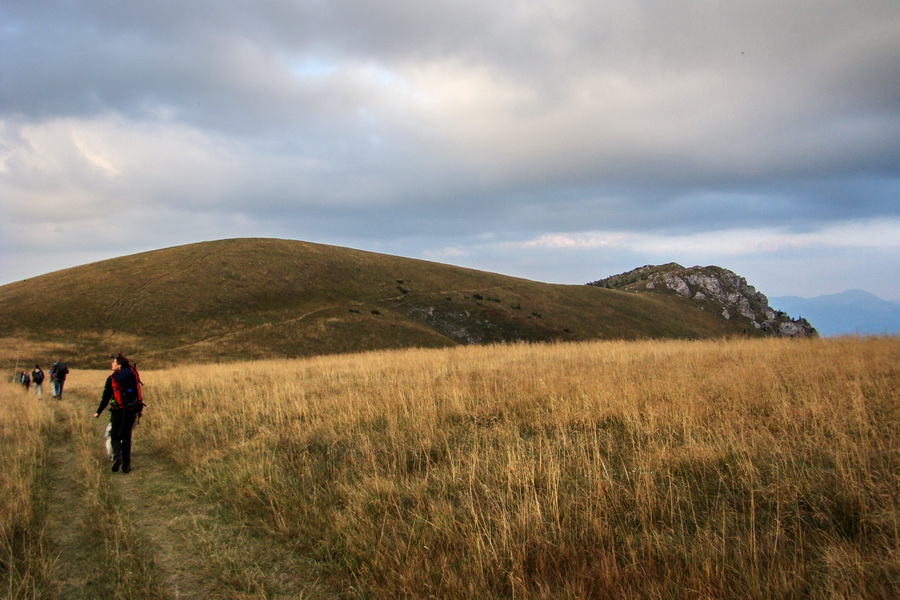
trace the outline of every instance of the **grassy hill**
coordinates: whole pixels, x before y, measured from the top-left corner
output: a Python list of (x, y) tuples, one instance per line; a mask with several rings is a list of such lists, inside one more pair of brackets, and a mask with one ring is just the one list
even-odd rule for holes
[(45, 364), (60, 355), (82, 366), (102, 365), (105, 352), (122, 351), (159, 365), (181, 361), (202, 362), (248, 358), (293, 357), (371, 350), (520, 341), (675, 338), (707, 338), (738, 334), (759, 335), (756, 331), (701, 310), (687, 299), (669, 296), (641, 295), (585, 285), (555, 285), (430, 262), (319, 244), (273, 239), (231, 239), (187, 245), (127, 256), (64, 270), (0, 287), (0, 354), (6, 360)]

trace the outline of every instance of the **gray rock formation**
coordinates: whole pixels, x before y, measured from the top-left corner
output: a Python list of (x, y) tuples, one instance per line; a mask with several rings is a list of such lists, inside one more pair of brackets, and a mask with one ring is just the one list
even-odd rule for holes
[(791, 319), (786, 313), (770, 309), (766, 296), (747, 283), (746, 279), (729, 270), (714, 266), (685, 268), (675, 262), (658, 266), (649, 265), (618, 275), (594, 282), (589, 285), (636, 292), (674, 293), (682, 297), (692, 299), (704, 310), (716, 310), (724, 319), (744, 318), (749, 320), (753, 327), (776, 336), (793, 337), (818, 336), (816, 330), (804, 319)]

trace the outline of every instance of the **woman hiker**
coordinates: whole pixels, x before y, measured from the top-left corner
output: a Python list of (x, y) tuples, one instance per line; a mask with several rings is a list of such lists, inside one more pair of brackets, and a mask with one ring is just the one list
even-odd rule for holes
[(131, 440), (133, 427), (139, 423), (143, 407), (140, 378), (136, 369), (132, 367), (128, 359), (120, 353), (117, 357), (110, 356), (113, 373), (107, 378), (100, 403), (93, 418), (98, 418), (105, 407), (109, 404), (110, 414), (110, 433), (113, 456), (112, 472), (117, 472), (121, 468), (123, 473), (131, 472)]

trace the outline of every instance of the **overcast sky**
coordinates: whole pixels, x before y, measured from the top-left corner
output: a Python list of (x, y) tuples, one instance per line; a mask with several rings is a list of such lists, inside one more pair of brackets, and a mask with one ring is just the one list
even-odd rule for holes
[(719, 265), (735, 271), (768, 296), (812, 296), (861, 287), (886, 299), (900, 299), (900, 5), (896, 0), (602, 0), (156, 0), (147, 3), (116, 0), (0, 0), (0, 284), (106, 258), (188, 243), (234, 237), (275, 237), (325, 243), (459, 265), (554, 283), (584, 283), (647, 264)]

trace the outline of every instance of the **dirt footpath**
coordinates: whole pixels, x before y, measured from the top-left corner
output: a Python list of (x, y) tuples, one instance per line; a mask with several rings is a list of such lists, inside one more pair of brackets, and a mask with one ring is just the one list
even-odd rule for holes
[(141, 600), (232, 598), (236, 599), (265, 598), (270, 599), (335, 598), (338, 594), (325, 592), (316, 582), (304, 578), (302, 560), (228, 514), (196, 488), (189, 478), (163, 457), (156, 456), (141, 444), (141, 427), (135, 429), (132, 473), (112, 473), (102, 437), (108, 418), (92, 419), (96, 400), (68, 393), (63, 401), (54, 401), (55, 416), (47, 473), (45, 538), (51, 554), (54, 598), (94, 600), (127, 598)]

